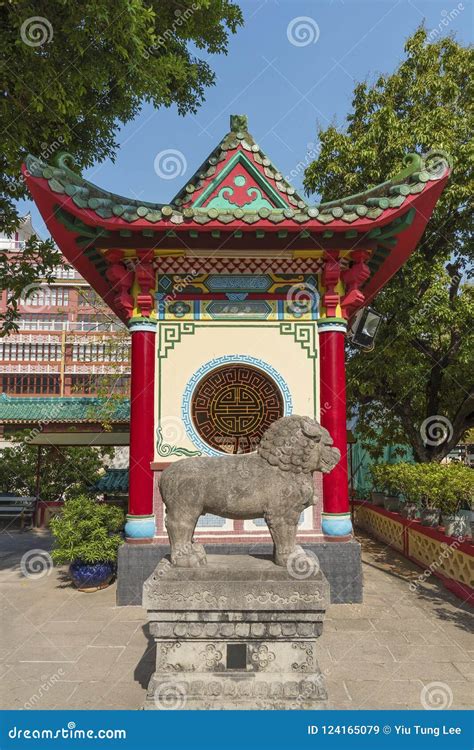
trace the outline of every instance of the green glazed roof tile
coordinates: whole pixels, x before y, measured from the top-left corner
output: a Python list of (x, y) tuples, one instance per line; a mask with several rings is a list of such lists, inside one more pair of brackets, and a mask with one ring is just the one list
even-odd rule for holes
[(131, 224), (139, 219), (152, 223), (165, 219), (175, 224), (182, 224), (185, 220), (203, 225), (212, 220), (226, 224), (232, 221), (232, 217), (244, 220), (248, 224), (255, 223), (255, 209), (251, 207), (234, 210), (232, 214), (225, 210), (215, 215), (213, 209), (204, 207), (193, 208), (193, 195), (204, 187), (209, 188), (213, 178), (219, 179), (217, 165), (229, 157), (229, 153), (241, 148), (246, 152), (246, 158), (261, 167), (275, 194), (279, 194), (288, 209), (272, 208), (264, 219), (276, 224), (285, 218), (292, 219), (297, 224), (315, 220), (323, 225), (335, 220), (351, 223), (359, 217), (375, 220), (388, 208), (400, 208), (408, 197), (422, 192), (427, 183), (441, 178), (445, 173), (449, 160), (444, 154), (437, 155), (436, 168), (430, 170), (429, 166), (433, 161), (433, 153), (425, 160), (417, 154), (408, 154), (404, 159), (404, 168), (395, 176), (383, 183), (360, 193), (314, 206), (309, 206), (287, 181), (257, 144), (247, 129), (247, 118), (242, 115), (232, 115), (231, 124), (239, 123), (239, 130), (231, 130), (169, 204), (150, 203), (131, 199), (103, 190), (89, 182), (71, 168), (73, 161), (70, 155), (60, 154), (55, 157), (55, 164), (48, 164), (33, 156), (27, 156), (26, 167), (32, 176), (46, 179), (52, 192), (68, 195), (79, 209), (88, 208), (104, 219), (116, 216)]
[(128, 469), (108, 468), (105, 473), (97, 482), (95, 486), (96, 490), (105, 494), (127, 494), (129, 487), (129, 473)]
[(88, 397), (10, 397), (3, 392), (0, 396), (0, 422), (12, 422), (16, 423), (45, 421), (50, 422), (99, 422), (105, 419), (112, 422), (128, 422), (130, 413), (130, 403), (128, 399), (117, 402), (112, 414), (108, 401), (102, 398)]

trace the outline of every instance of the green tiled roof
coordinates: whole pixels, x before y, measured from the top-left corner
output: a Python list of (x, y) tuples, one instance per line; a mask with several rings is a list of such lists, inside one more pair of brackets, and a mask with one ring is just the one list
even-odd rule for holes
[(0, 396), (0, 423), (6, 423), (41, 422), (45, 423), (70, 422), (98, 422), (104, 420), (112, 422), (128, 422), (130, 414), (130, 403), (128, 399), (122, 400), (112, 405), (107, 399), (90, 397), (10, 397), (3, 392)]
[(109, 468), (103, 476), (98, 481), (95, 486), (98, 491), (107, 494), (127, 494), (129, 487), (129, 474), (128, 469)]
[[(248, 132), (246, 116), (231, 116), (231, 130), (169, 204), (151, 203), (128, 198), (103, 190), (84, 179), (70, 168), (74, 162), (69, 154), (58, 154), (53, 166), (31, 155), (26, 158), (26, 168), (32, 176), (46, 179), (52, 192), (70, 197), (78, 208), (91, 210), (103, 219), (118, 217), (129, 224), (141, 218), (153, 225), (163, 220), (176, 224), (206, 224), (215, 220), (224, 225), (236, 219), (251, 225), (263, 219), (278, 224), (289, 219), (300, 225), (313, 220), (323, 226), (337, 219), (350, 224), (361, 218), (376, 220), (385, 210), (402, 206), (409, 196), (422, 192), (426, 184), (443, 177), (448, 166), (446, 155), (432, 152), (424, 159), (416, 154), (407, 154), (404, 160), (405, 168), (386, 182), (360, 193), (316, 205), (308, 205), (277, 169)], [(252, 209), (193, 206), (193, 194), (212, 181), (217, 174), (219, 164), (227, 158), (229, 152), (245, 151), (245, 156), (261, 169), (272, 188), (284, 198), (286, 207)]]

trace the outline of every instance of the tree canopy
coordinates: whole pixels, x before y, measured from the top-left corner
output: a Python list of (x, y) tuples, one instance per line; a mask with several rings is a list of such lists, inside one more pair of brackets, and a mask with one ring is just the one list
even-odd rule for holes
[(320, 155), (305, 171), (306, 191), (317, 191), (326, 200), (357, 192), (380, 183), (401, 169), (403, 157), (410, 152), (443, 151), (450, 156), (453, 172), (415, 253), (378, 296), (373, 305), (385, 317), (374, 350), (368, 353), (349, 348), (348, 395), (352, 413), (357, 416), (357, 431), (370, 451), (382, 450), (386, 443), (409, 443), (419, 461), (441, 460), (474, 424), (472, 321), (474, 309), (474, 294), (471, 282), (473, 253), (471, 200), (473, 192), (472, 134), (473, 130), (473, 51), (449, 36), (430, 44), (422, 25), (406, 42), (404, 59), (393, 74), (379, 76), (375, 83), (363, 82), (355, 86), (351, 110), (345, 128), (319, 128)]
[[(113, 448), (49, 446), (41, 448), (40, 479), (40, 499), (46, 501), (57, 501), (81, 494), (94, 493), (93, 487), (103, 472), (104, 458), (113, 456)], [(36, 497), (37, 469), (37, 447), (29, 444), (24, 434), (18, 434), (10, 447), (0, 449), (0, 492), (11, 493)]]
[[(25, 154), (30, 153), (47, 159), (60, 149), (71, 153), (80, 168), (114, 155), (117, 147), (115, 135), (120, 125), (130, 121), (138, 114), (145, 101), (156, 107), (176, 105), (180, 113), (194, 112), (203, 99), (206, 87), (214, 84), (214, 74), (205, 56), (226, 52), (229, 37), (243, 21), (239, 6), (230, 0), (87, 0), (77, 3), (66, 0), (41, 0), (37, 2), (11, 1), (0, 6), (0, 21), (3, 33), (0, 54), (2, 65), (3, 89), (0, 107), (2, 130), (0, 149), (0, 230), (12, 234), (20, 222), (15, 202), (27, 195), (20, 171)], [(31, 284), (31, 264), (38, 265), (37, 279), (45, 276), (51, 281), (53, 267), (61, 261), (52, 244), (32, 241), (24, 263), (19, 263), (12, 274), (5, 254), (0, 251), (0, 289), (10, 289), (9, 309), (4, 319), (4, 332), (14, 327), (18, 297), (22, 289)]]

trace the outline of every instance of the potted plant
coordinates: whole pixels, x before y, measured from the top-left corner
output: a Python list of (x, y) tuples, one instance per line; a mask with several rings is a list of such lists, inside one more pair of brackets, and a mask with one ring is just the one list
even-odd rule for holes
[(404, 499), (400, 507), (400, 512), (402, 516), (410, 520), (417, 519), (420, 514), (422, 499), (422, 491), (419, 480), (419, 465), (411, 464), (402, 462), (395, 466), (395, 480), (399, 491), (403, 496)]
[(421, 524), (428, 527), (438, 527), (440, 518), (440, 493), (441, 479), (439, 469), (439, 464), (435, 463), (431, 464), (417, 464), (414, 479), (418, 489), (413, 489), (419, 493), (421, 505), (420, 520)]
[(383, 464), (377, 464), (370, 467), (370, 472), (374, 489), (371, 493), (371, 500), (373, 505), (378, 506), (383, 506), (385, 495), (384, 491), (385, 484), (386, 466)]
[(50, 524), (54, 539), (52, 558), (56, 564), (70, 564), (69, 573), (74, 585), (81, 591), (95, 591), (107, 586), (114, 576), (118, 549), (124, 540), (121, 533), (124, 521), (124, 513), (120, 508), (98, 502), (83, 495), (65, 501), (62, 513), (53, 519)]
[(462, 508), (465, 506), (469, 507), (474, 493), (474, 476), (471, 469), (462, 465), (454, 464), (439, 467), (441, 479), (440, 486), (440, 496), (441, 522), (447, 536), (460, 537), (470, 536), (470, 526)]
[(383, 468), (382, 477), (383, 475), (385, 494), (383, 504), (385, 509), (392, 512), (399, 512), (401, 504), (399, 496), (399, 490), (397, 486), (397, 465), (387, 464)]

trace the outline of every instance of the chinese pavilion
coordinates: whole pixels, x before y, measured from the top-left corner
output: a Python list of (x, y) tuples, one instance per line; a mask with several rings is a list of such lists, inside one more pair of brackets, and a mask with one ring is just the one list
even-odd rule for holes
[[(319, 505), (307, 509), (300, 520), (300, 542), (350, 541), (352, 532), (348, 498), (344, 345), (348, 322), (356, 310), (370, 302), (414, 250), (448, 178), (449, 166), (439, 155), (406, 155), (404, 170), (382, 184), (361, 193), (318, 205), (309, 205), (284, 178), (248, 132), (246, 117), (233, 115), (229, 132), (179, 193), (167, 205), (131, 200), (98, 188), (75, 172), (69, 155), (60, 155), (53, 166), (30, 155), (23, 168), (27, 184), (52, 235), (66, 257), (130, 330), (132, 340), (129, 505), (126, 534), (130, 544), (167, 541), (157, 479), (166, 465), (187, 456), (252, 451), (270, 422), (291, 412), (315, 416), (330, 432), (343, 457), (337, 467), (322, 479), (322, 516)], [(202, 518), (195, 535), (203, 542), (265, 542), (269, 538), (263, 521), (235, 521), (209, 516)]]

